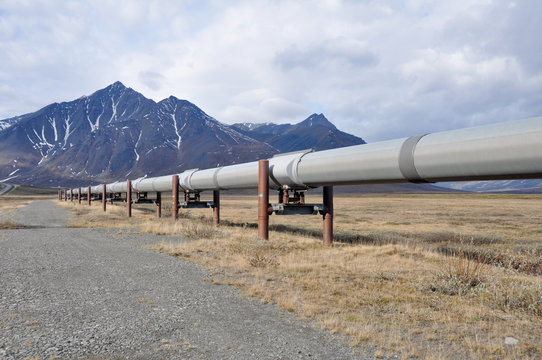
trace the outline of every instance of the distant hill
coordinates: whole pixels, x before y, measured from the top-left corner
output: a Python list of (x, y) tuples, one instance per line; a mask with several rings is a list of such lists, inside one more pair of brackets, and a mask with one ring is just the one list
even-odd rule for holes
[(444, 183), (438, 185), (440, 186), (456, 190), (473, 192), (490, 193), (542, 193), (542, 180), (531, 179), (529, 180), (509, 180), (487, 181), (456, 182), (452, 183)]
[(365, 143), (362, 139), (340, 131), (322, 115), (314, 115), (295, 125), (258, 124), (229, 126), (218, 121), (190, 102), (172, 96), (159, 102), (155, 102), (121, 83), (117, 82), (88, 96), (84, 96), (72, 101), (51, 104), (35, 112), (0, 121), (0, 181), (39, 186), (73, 186), (114, 181), (120, 179), (171, 174), (193, 168), (207, 168), (251, 161), (272, 156), (277, 153), (313, 148), (319, 150)]
[(339, 130), (322, 114), (313, 114), (305, 120), (297, 124), (279, 124), (267, 123), (263, 124), (243, 123), (231, 125), (238, 131), (246, 135), (270, 145), (282, 152), (290, 152), (292, 151), (311, 148), (317, 151), (347, 146), (357, 145), (366, 143), (363, 139)]

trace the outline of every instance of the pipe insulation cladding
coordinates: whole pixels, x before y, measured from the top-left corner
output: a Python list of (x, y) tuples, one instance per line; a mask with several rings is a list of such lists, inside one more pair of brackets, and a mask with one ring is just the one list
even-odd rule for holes
[[(306, 151), (277, 155), (269, 160), (269, 186), (273, 189), (285, 188), (299, 190), (323, 186), (395, 183), (516, 179), (542, 178), (542, 117), (442, 132), (316, 152)], [(195, 192), (209, 190), (254, 189), (258, 188), (258, 161), (202, 170), (196, 169), (188, 170), (178, 174), (181, 190)], [(132, 181), (132, 189), (139, 192), (154, 191), (171, 191), (171, 175), (152, 178), (142, 178)], [(118, 182), (107, 185), (107, 192), (126, 192), (126, 182)], [(91, 187), (91, 193), (101, 193), (101, 186)]]

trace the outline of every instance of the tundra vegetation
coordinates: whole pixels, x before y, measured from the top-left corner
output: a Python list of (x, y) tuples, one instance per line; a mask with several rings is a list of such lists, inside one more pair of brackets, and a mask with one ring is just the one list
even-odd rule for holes
[[(90, 206), (67, 202), (60, 203), (76, 213), (71, 226), (122, 228), (118, 231), (180, 235), (178, 242), (164, 242), (157, 236), (156, 250), (203, 265), (212, 271), (213, 277), (207, 280), (217, 284), (235, 285), (246, 294), (263, 302), (274, 303), (319, 327), (341, 334), (353, 347), (370, 345), (378, 348), (377, 357), (386, 358), (389, 354), (398, 353), (404, 358), (443, 359), (534, 359), (542, 358), (542, 195), (423, 194), (401, 195), (335, 195), (335, 244), (330, 249), (321, 245), (322, 216), (270, 216), (270, 241), (256, 239), (256, 196), (221, 195), (221, 227), (212, 227), (212, 212), (208, 209), (181, 209), (178, 222), (172, 222), (167, 206), (172, 198), (163, 193), (164, 207), (162, 220), (154, 218), (154, 205), (134, 205), (133, 218), (126, 218), (123, 203), (108, 207), (106, 215), (97, 202)], [(308, 195), (307, 202), (321, 202), (321, 198)]]

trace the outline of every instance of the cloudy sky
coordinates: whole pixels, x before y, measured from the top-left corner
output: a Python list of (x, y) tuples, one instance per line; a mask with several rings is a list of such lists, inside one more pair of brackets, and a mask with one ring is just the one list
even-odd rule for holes
[(299, 122), (313, 113), (323, 113), (342, 130), (358, 135), (371, 142), (405, 136), (542, 115), (542, 0), (498, 1), (357, 1), (351, 0), (291, 1), (192, 1), (144, 0), (110, 1), (0, 0), (0, 119), (31, 112), (53, 102), (68, 101), (93, 92), (118, 80), (156, 101), (172, 95), (193, 102), (221, 122)]

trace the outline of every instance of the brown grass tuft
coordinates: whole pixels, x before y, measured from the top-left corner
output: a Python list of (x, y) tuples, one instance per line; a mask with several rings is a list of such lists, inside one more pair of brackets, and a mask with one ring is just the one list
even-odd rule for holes
[(486, 290), (486, 294), (487, 300), (492, 302), (501, 310), (508, 313), (516, 311), (520, 311), (530, 315), (542, 318), (542, 284), (534, 282), (527, 281), (520, 279), (504, 279), (506, 280), (496, 282), (489, 284)]
[(438, 272), (433, 283), (429, 284), (432, 291), (438, 291), (450, 295), (462, 295), (471, 291), (485, 282), (488, 277), (490, 269), (486, 264), (484, 264), (481, 257), (473, 258), (471, 253), (461, 251), (454, 255), (448, 255), (443, 262), (443, 266)]

